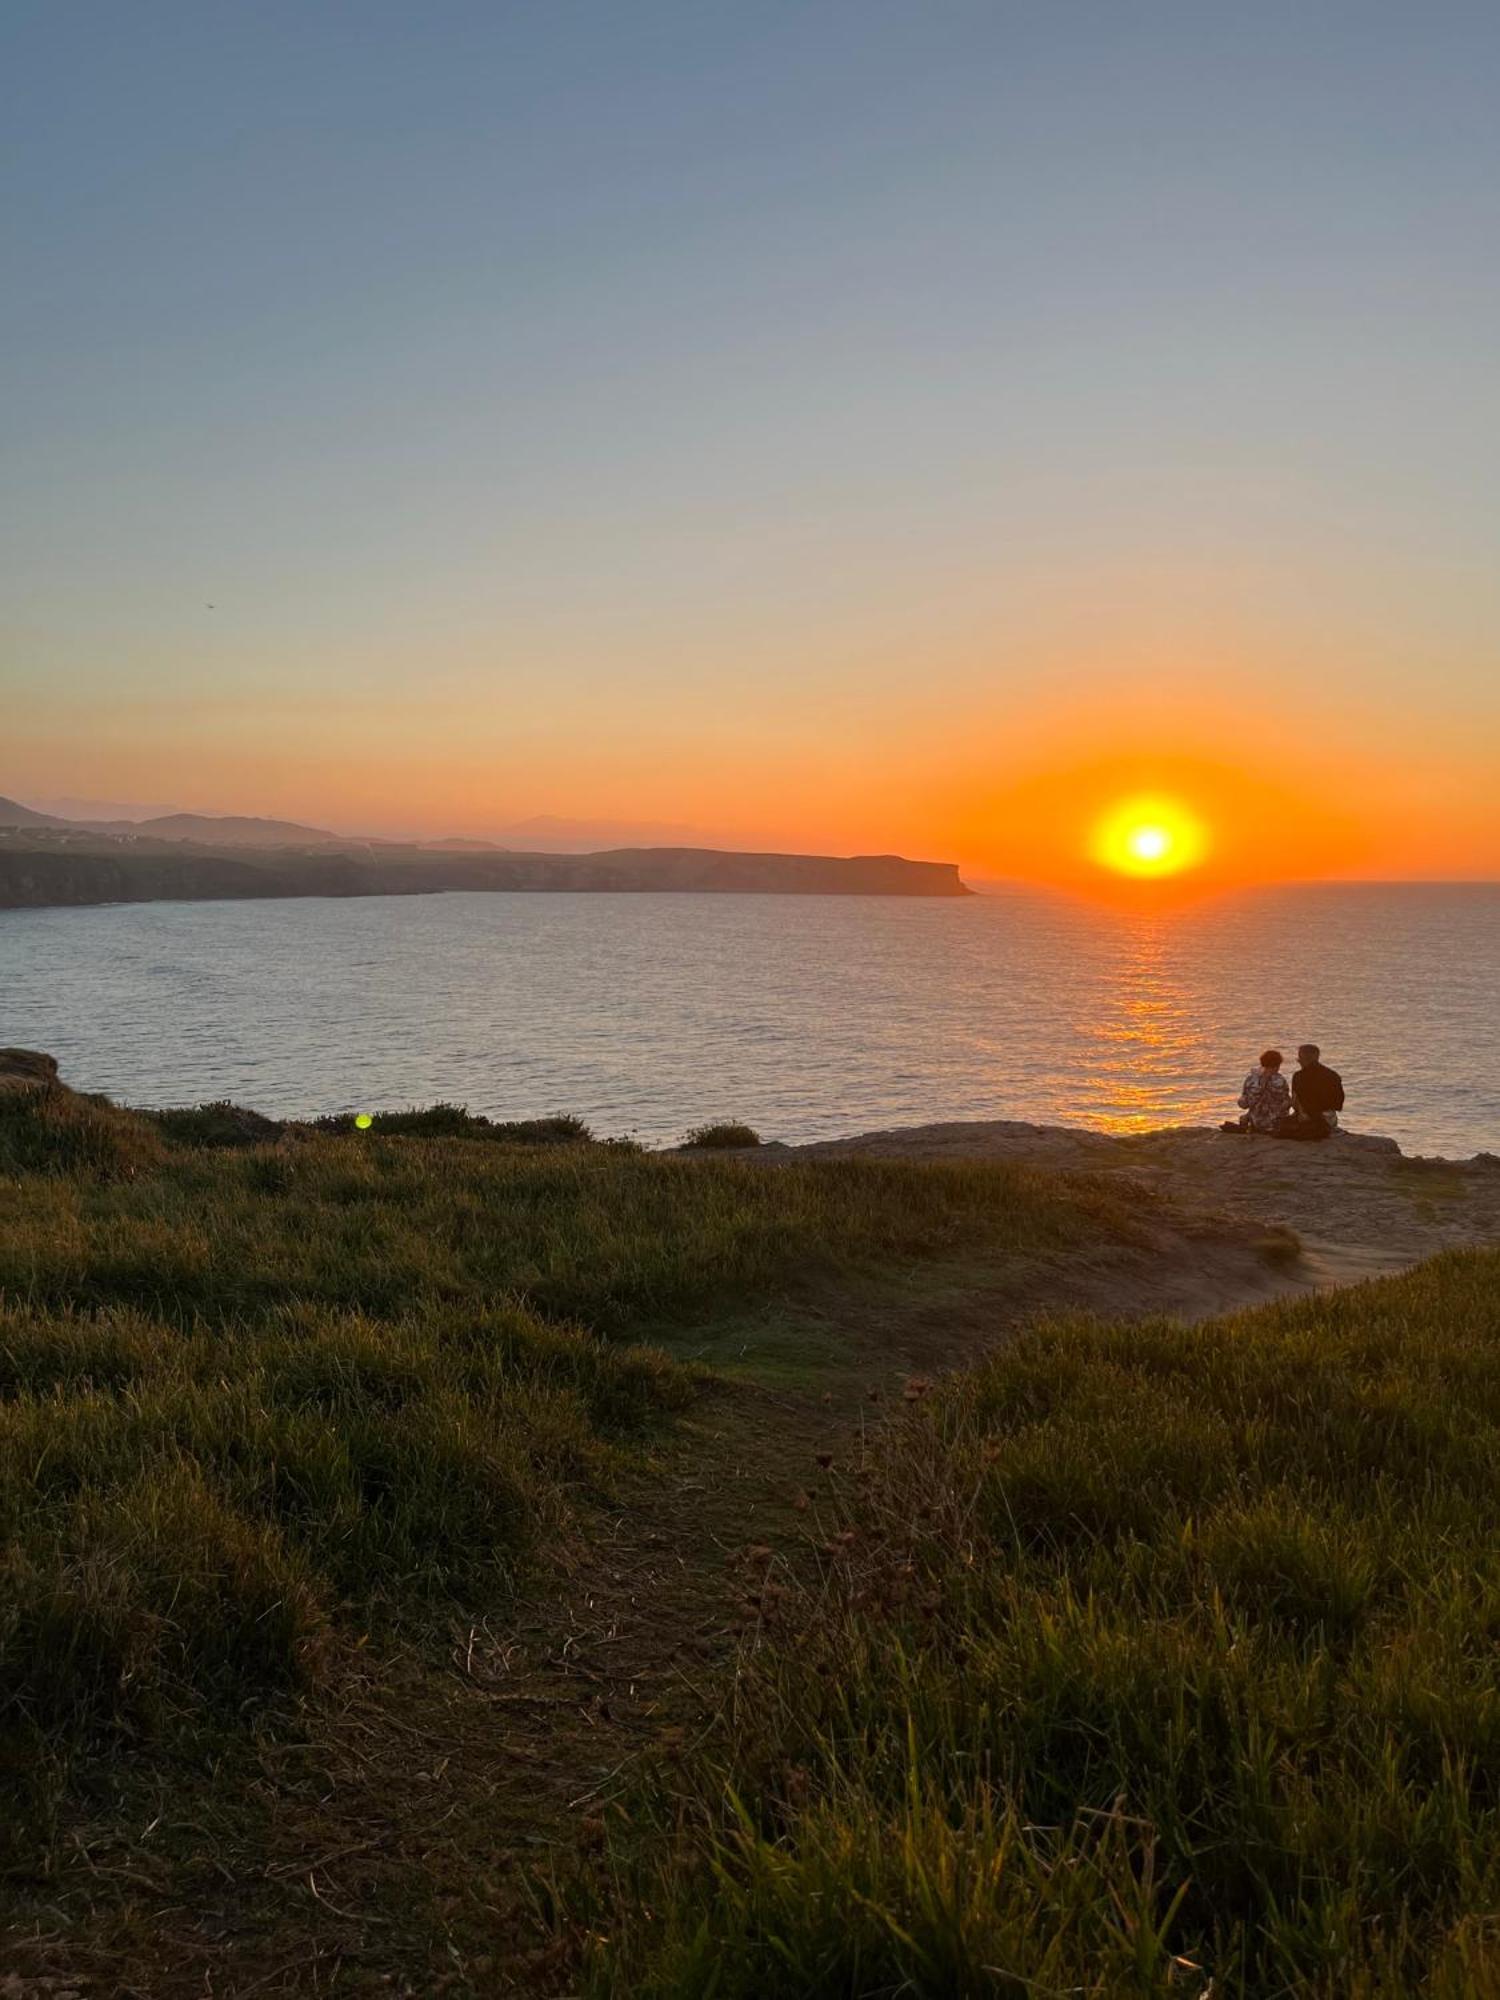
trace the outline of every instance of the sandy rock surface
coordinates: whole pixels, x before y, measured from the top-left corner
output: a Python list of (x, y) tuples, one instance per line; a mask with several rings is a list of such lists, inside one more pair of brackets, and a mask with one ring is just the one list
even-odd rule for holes
[(1447, 1248), (1500, 1243), (1500, 1156), (1483, 1152), (1466, 1161), (1405, 1157), (1393, 1139), (1341, 1129), (1323, 1144), (1303, 1144), (1187, 1126), (1122, 1136), (1001, 1120), (913, 1127), (776, 1150), (780, 1156), (806, 1158), (859, 1154), (907, 1159), (1000, 1159), (1049, 1168), (1119, 1175), (1204, 1212), (1292, 1228), (1331, 1275), (1347, 1278), (1393, 1270)]

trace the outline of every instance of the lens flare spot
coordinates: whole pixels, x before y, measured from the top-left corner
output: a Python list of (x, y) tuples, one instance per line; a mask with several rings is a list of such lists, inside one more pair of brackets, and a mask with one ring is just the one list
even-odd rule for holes
[(372, 1115), (365, 1113), (358, 1113), (355, 1118), (354, 1122), (357, 1129), (362, 1130), (369, 1130), (373, 1123)]

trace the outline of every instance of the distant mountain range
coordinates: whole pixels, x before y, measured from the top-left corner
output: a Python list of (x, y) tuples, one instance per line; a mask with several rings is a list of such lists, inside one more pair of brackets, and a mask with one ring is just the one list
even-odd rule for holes
[(192, 842), (220, 847), (280, 847), (397, 845), (452, 852), (535, 852), (580, 853), (627, 847), (710, 847), (714, 844), (699, 827), (669, 822), (571, 819), (548, 815), (537, 815), (499, 830), (496, 838), (449, 837), (396, 842), (380, 836), (346, 836), (321, 828), (263, 817), (210, 815), (190, 812), (138, 813), (90, 807), (86, 800), (68, 801), (74, 810), (61, 814), (34, 809), (0, 797), (0, 826), (72, 828), (100, 835)]
[(124, 837), (224, 846), (260, 848), (302, 847), (347, 844), (337, 835), (325, 830), (266, 818), (176, 813), (139, 821), (73, 822), (87, 832)]
[(235, 816), (215, 816), (181, 812), (140, 819), (65, 818), (37, 811), (11, 799), (0, 797), (0, 827), (43, 828), (73, 831), (94, 836), (139, 838), (224, 846), (272, 847), (341, 844), (340, 837), (326, 830), (266, 818)]
[[(952, 864), (912, 861), (893, 855), (844, 857), (746, 852), (680, 844), (624, 845), (587, 851), (514, 847), (463, 839), (417, 842), (346, 838), (322, 829), (265, 818), (172, 813), (138, 821), (66, 820), (0, 797), (0, 908), (141, 901), (433, 893), (445, 890), (746, 893), (830, 895), (962, 896), (968, 893)], [(526, 824), (567, 829), (554, 837), (577, 839), (588, 822), (534, 821)]]
[(176, 801), (147, 803), (139, 801), (100, 800), (69, 795), (54, 795), (36, 798), (32, 802), (37, 810), (70, 822), (84, 821), (93, 822), (120, 820), (133, 822), (170, 815), (181, 809)]
[(4, 797), (0, 797), (0, 827), (64, 828), (72, 823), (48, 814), (34, 810)]

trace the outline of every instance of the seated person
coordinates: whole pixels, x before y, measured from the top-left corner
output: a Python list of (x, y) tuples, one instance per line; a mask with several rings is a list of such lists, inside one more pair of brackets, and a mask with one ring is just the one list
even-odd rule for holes
[(1305, 1043), (1297, 1051), (1299, 1067), (1291, 1082), (1292, 1112), (1276, 1127), (1278, 1136), (1315, 1141), (1325, 1139), (1337, 1127), (1345, 1099), (1341, 1078), (1338, 1073), (1321, 1062), (1319, 1046)]
[(1281, 1075), (1282, 1055), (1278, 1049), (1268, 1049), (1261, 1054), (1258, 1067), (1247, 1073), (1238, 1101), (1245, 1114), (1239, 1121), (1226, 1121), (1222, 1130), (1275, 1133), (1290, 1115), (1290, 1095), (1286, 1079)]

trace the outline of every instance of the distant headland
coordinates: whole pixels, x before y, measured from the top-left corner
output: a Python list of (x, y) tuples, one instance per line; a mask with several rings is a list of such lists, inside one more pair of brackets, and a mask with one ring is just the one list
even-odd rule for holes
[(0, 908), (66, 906), (143, 901), (419, 894), (449, 891), (656, 892), (944, 897), (969, 895), (954, 863), (912, 861), (897, 855), (834, 856), (744, 852), (698, 847), (625, 847), (590, 853), (536, 852), (449, 841), (418, 843), (352, 839), (282, 821), (178, 814), (137, 823), (66, 821), (0, 798)]

